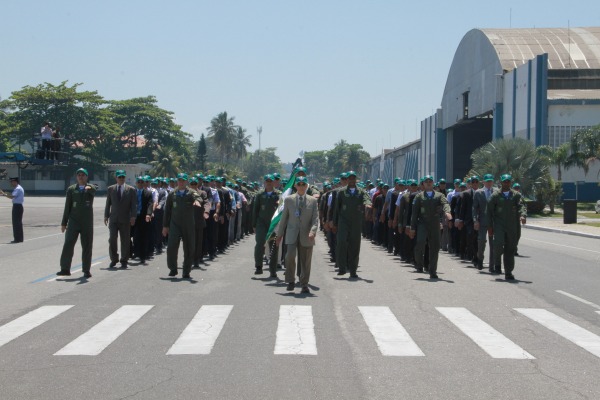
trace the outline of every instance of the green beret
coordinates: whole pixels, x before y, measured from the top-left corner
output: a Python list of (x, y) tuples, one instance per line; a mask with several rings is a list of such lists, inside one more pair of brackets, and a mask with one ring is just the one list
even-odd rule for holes
[(501, 180), (502, 182), (507, 181), (512, 181), (512, 176), (509, 174), (504, 174), (501, 176)]
[(487, 182), (490, 181), (494, 181), (494, 176), (491, 174), (485, 174), (483, 179), (485, 179), (483, 180)]
[(352, 176), (356, 177), (357, 175), (355, 171), (351, 170), (352, 171), (348, 171), (347, 174), (348, 177)]
[(182, 179), (180, 180), (188, 181), (188, 174), (184, 173), (180, 173), (178, 174), (177, 175), (177, 180), (178, 180)]
[(308, 182), (308, 181), (307, 177), (303, 176), (297, 176), (295, 180), (295, 184), (304, 183), (302, 184), (307, 184)]
[(126, 172), (123, 170), (117, 170), (115, 173), (116, 177), (124, 177), (126, 176)]
[(83, 168), (79, 168), (76, 172), (76, 174), (82, 173), (86, 175), (87, 176), (89, 176), (88, 173), (87, 169)]
[(423, 177), (422, 180), (423, 182), (427, 180), (431, 180), (433, 182), (434, 179), (433, 178), (431, 175), (427, 175)]
[(268, 180), (273, 181), (274, 179), (274, 175), (272, 174), (268, 174), (264, 176), (264, 181), (270, 181)]

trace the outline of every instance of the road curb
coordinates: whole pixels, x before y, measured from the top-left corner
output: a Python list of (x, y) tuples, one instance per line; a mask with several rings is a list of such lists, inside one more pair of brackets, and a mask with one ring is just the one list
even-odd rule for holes
[(600, 239), (600, 235), (595, 235), (591, 234), (572, 231), (545, 227), (528, 224), (524, 225), (522, 225), (523, 228), (536, 230), (552, 232), (577, 236), (596, 239)]

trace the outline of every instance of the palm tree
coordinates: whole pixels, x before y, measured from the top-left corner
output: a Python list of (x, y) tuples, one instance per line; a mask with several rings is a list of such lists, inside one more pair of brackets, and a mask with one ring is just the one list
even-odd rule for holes
[(239, 126), (238, 125), (234, 135), (232, 148), (234, 157), (239, 160), (243, 158), (247, 155), (247, 147), (251, 147), (250, 139), (252, 135), (245, 136), (246, 130)]
[(237, 127), (233, 122), (235, 117), (228, 118), (227, 112), (222, 112), (211, 120), (211, 125), (208, 129), (208, 136), (213, 142), (221, 157), (221, 164), (224, 164), (226, 158), (228, 158), (231, 153), (235, 131)]
[(481, 176), (485, 174), (492, 174), (498, 179), (503, 174), (511, 174), (514, 181), (519, 183), (523, 191), (526, 195), (532, 195), (535, 191), (536, 186), (541, 187), (548, 184), (549, 174), (549, 163), (548, 159), (537, 152), (535, 146), (530, 141), (519, 138), (513, 139), (504, 139), (491, 142), (477, 149), (472, 153), (471, 158), (473, 167), (470, 174), (475, 174)]
[(585, 176), (589, 171), (590, 166), (596, 162), (600, 161), (600, 124), (594, 127), (577, 131), (570, 140), (571, 154), (569, 158), (569, 162), (580, 167), (584, 170)]
[(173, 148), (169, 146), (165, 146), (163, 147), (159, 147), (152, 152), (153, 156), (153, 161), (149, 162), (153, 167), (151, 171), (151, 175), (156, 176), (168, 176), (175, 177), (180, 171), (181, 160)]
[(562, 182), (562, 167), (566, 170), (574, 164), (569, 160), (569, 152), (571, 145), (568, 143), (563, 143), (562, 145), (556, 148), (552, 148), (551, 146), (541, 146), (537, 148), (538, 153), (543, 156), (546, 157), (551, 165), (555, 165), (557, 168), (557, 177), (559, 182)]

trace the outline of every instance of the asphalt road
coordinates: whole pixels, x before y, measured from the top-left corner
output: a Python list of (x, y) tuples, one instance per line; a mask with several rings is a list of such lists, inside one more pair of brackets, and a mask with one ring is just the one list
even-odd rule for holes
[[(498, 276), (479, 271), (443, 253), (440, 257), (439, 281), (433, 281), (363, 240), (358, 280), (339, 279), (327, 257), (326, 244), (320, 235), (314, 252), (310, 296), (286, 292), (284, 281), (253, 275), (253, 236), (237, 244), (224, 256), (192, 273), (193, 281), (169, 279), (164, 255), (158, 256), (146, 266), (133, 265), (127, 270), (108, 271), (108, 231), (102, 222), (103, 199), (97, 199), (92, 278), (82, 279), (79, 247), (76, 251), (72, 276), (55, 280), (63, 239), (59, 229), (63, 198), (27, 198), (25, 206), (25, 243), (11, 246), (10, 201), (0, 202), (0, 334), (0, 399), (245, 399), (596, 399), (600, 398), (600, 240), (523, 229), (515, 273), (518, 281), (509, 284)], [(205, 354), (185, 354), (191, 347)], [(46, 322), (30, 323), (41, 316)]]

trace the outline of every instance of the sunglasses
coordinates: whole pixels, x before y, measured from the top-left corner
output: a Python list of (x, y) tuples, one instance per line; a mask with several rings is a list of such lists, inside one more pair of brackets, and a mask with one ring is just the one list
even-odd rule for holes
[(306, 186), (306, 183), (302, 182), (298, 182), (297, 184), (296, 182), (296, 185), (301, 186)]

